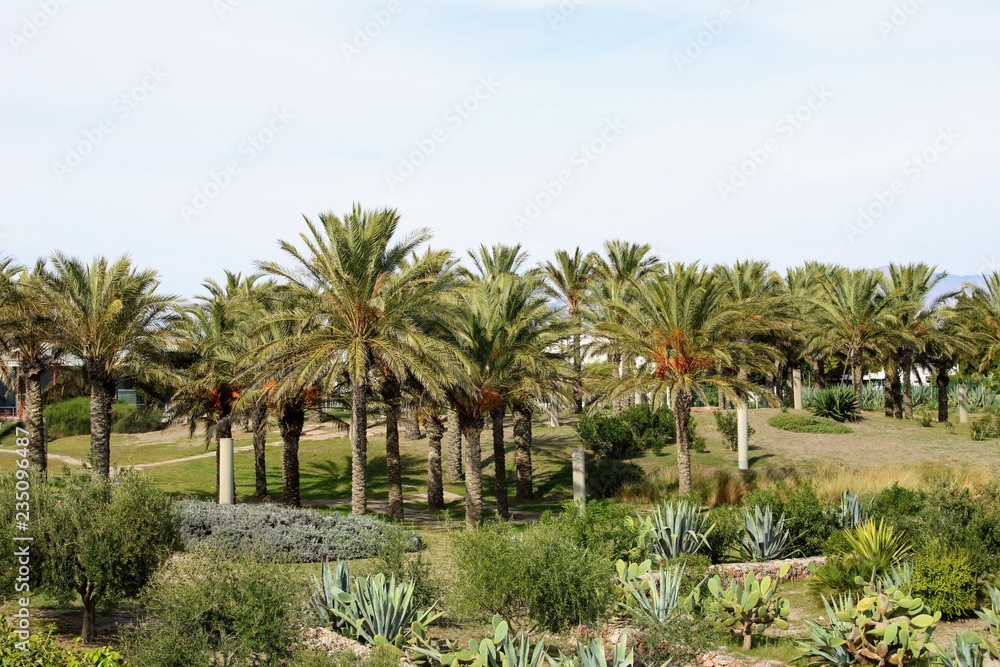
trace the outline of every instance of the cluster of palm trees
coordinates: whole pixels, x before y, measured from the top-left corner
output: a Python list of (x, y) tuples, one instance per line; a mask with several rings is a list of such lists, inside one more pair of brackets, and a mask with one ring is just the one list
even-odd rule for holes
[[(675, 412), (681, 492), (691, 490), (691, 462), (687, 437), (692, 405), (713, 386), (722, 400), (745, 402), (751, 394), (784, 401), (793, 370), (806, 371), (818, 387), (848, 377), (859, 397), (865, 372), (886, 371), (886, 415), (912, 419), (911, 378), (916, 367), (933, 368), (939, 387), (947, 388), (950, 372), (963, 363), (982, 373), (993, 369), (1000, 347), (1000, 274), (986, 275), (986, 285), (930, 299), (943, 275), (925, 264), (891, 265), (886, 272), (809, 263), (780, 274), (761, 261), (742, 261), (730, 266), (664, 265), (646, 245), (611, 240), (597, 253), (558, 251), (552, 260), (531, 268), (521, 246), (484, 246), (470, 253), (465, 267), (451, 251), (430, 249), (427, 230), (401, 236), (397, 211), (354, 208), (346, 215), (321, 214), (294, 242), (281, 241), (285, 262), (261, 262), (253, 275), (226, 273), (224, 282), (205, 281), (205, 293), (192, 303), (161, 293), (156, 272), (137, 270), (127, 258), (86, 263), (58, 254), (29, 268), (0, 262), (0, 324), (4, 380), (18, 391), (35, 466), (45, 470), (42, 377), (58, 366), (78, 368), (91, 396), (91, 460), (97, 474), (109, 475), (112, 402), (120, 379), (167, 390), (168, 416), (203, 425), (209, 444), (231, 436), (235, 424), (247, 424), (253, 433), (257, 495), (267, 496), (265, 441), (275, 422), (282, 437), (282, 502), (299, 506), (298, 444), (309, 411), (338, 404), (349, 410), (353, 513), (367, 512), (369, 415), (377, 412), (384, 423), (390, 516), (403, 519), (400, 423), (427, 429), (427, 506), (443, 508), (443, 479), (465, 480), (466, 522), (472, 528), (483, 521), (483, 432), (490, 423), (497, 512), (509, 516), (504, 419), (513, 417), (515, 498), (532, 499), (532, 423), (535, 412), (623, 410), (640, 401), (669, 404)], [(946, 392), (938, 417), (947, 420)]]

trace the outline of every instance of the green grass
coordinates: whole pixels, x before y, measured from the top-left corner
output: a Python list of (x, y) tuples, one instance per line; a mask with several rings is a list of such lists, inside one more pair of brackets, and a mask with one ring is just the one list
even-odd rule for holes
[(848, 427), (832, 419), (798, 414), (779, 414), (769, 419), (767, 423), (771, 426), (782, 430), (800, 433), (827, 434), (849, 434), (853, 431)]

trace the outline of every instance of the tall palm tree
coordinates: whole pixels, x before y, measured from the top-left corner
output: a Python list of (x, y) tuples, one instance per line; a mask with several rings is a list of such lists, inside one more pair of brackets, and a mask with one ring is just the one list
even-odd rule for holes
[(893, 312), (894, 328), (906, 334), (891, 351), (895, 364), (902, 375), (902, 418), (913, 420), (913, 405), (912, 378), (915, 358), (925, 350), (930, 333), (936, 326), (935, 312), (943, 301), (951, 295), (944, 295), (932, 301), (929, 296), (936, 286), (946, 277), (945, 273), (923, 263), (899, 264), (892, 263), (886, 275), (884, 290), (893, 295), (894, 305)]
[(824, 389), (828, 381), (828, 369), (831, 359), (830, 349), (821, 341), (821, 332), (816, 324), (816, 300), (821, 298), (824, 293), (823, 285), (844, 269), (838, 266), (816, 262), (807, 262), (799, 267), (793, 267), (788, 270), (785, 278), (786, 288), (790, 299), (795, 307), (795, 333), (780, 347), (787, 348), (787, 366), (793, 368), (804, 362), (810, 366), (813, 380), (818, 389)]
[(383, 368), (401, 378), (409, 374), (429, 386), (438, 386), (445, 351), (421, 326), (420, 315), (435, 308), (438, 300), (436, 270), (427, 263), (439, 265), (447, 261), (447, 253), (429, 253), (407, 264), (406, 259), (411, 252), (430, 238), (423, 229), (397, 240), (399, 217), (395, 209), (363, 210), (358, 204), (345, 217), (323, 212), (317, 224), (306, 218), (308, 232), (298, 235), (305, 248), (281, 240), (280, 246), (293, 262), (288, 268), (274, 262), (262, 262), (259, 266), (267, 273), (282, 280), (303, 305), (296, 310), (275, 318), (310, 319), (314, 324), (281, 348), (279, 358), (284, 366), (293, 369), (300, 384), (317, 384), (325, 390), (335, 382), (337, 374), (331, 371), (338, 366), (346, 370), (351, 389), (352, 513), (363, 514), (367, 512), (367, 410), (374, 370)]
[(137, 270), (126, 255), (112, 262), (102, 257), (94, 259), (89, 265), (56, 252), (52, 259), (52, 271), (46, 275), (44, 291), (54, 310), (52, 334), (54, 343), (64, 348), (79, 360), (84, 375), (90, 386), (91, 408), (91, 458), (96, 471), (106, 479), (110, 474), (110, 442), (112, 407), (118, 380), (125, 377), (147, 380), (173, 381), (166, 363), (166, 352), (176, 346), (176, 327), (180, 302), (176, 296), (158, 293), (159, 281), (155, 270)]
[(939, 423), (946, 423), (949, 418), (948, 391), (951, 371), (960, 364), (969, 362), (973, 358), (975, 351), (974, 332), (970, 331), (965, 320), (956, 308), (942, 305), (934, 311), (931, 325), (928, 330), (923, 351), (916, 357), (919, 363), (935, 370), (935, 381), (938, 391), (937, 419)]
[[(662, 263), (648, 244), (638, 244), (617, 240), (604, 243), (604, 255), (597, 255), (594, 259), (595, 282), (593, 288), (593, 296), (596, 306), (596, 311), (593, 316), (596, 322), (618, 322), (620, 307), (635, 303), (637, 296), (638, 284), (663, 269)], [(621, 378), (632, 374), (635, 359), (625, 357), (621, 350), (598, 343), (595, 347), (597, 352), (606, 354), (614, 378)], [(612, 403), (613, 410), (618, 411), (629, 406), (634, 400), (633, 395), (624, 395)]]
[(817, 341), (831, 353), (840, 355), (850, 370), (853, 390), (860, 403), (865, 362), (876, 357), (887, 347), (898, 344), (906, 338), (906, 333), (894, 329), (894, 294), (886, 294), (882, 288), (883, 275), (881, 271), (865, 269), (856, 270), (844, 269), (823, 280), (821, 296), (813, 299), (815, 323), (817, 330)]
[(571, 346), (572, 361), (574, 372), (574, 408), (577, 415), (583, 412), (582, 378), (583, 362), (583, 348), (582, 344), (583, 326), (582, 312), (589, 296), (595, 273), (595, 262), (594, 255), (590, 253), (584, 254), (577, 246), (572, 254), (564, 250), (556, 250), (554, 261), (548, 261), (543, 266), (547, 291), (551, 297), (562, 303), (565, 308), (568, 321), (573, 328)]
[(987, 275), (983, 275), (984, 286), (966, 284), (962, 293), (957, 298), (956, 309), (964, 325), (972, 335), (976, 345), (977, 368), (982, 372), (992, 368), (1000, 357), (1000, 271)]
[(645, 361), (637, 374), (618, 379), (611, 392), (612, 397), (640, 390), (650, 392), (653, 405), (670, 403), (675, 413), (680, 493), (685, 494), (692, 490), (692, 474), (688, 430), (694, 394), (704, 398), (704, 387), (711, 386), (732, 397), (756, 391), (769, 396), (769, 391), (725, 370), (738, 366), (748, 374), (767, 376), (773, 373), (777, 351), (763, 343), (743, 340), (739, 326), (744, 317), (732, 305), (720, 280), (698, 266), (674, 265), (668, 273), (646, 280), (636, 292), (636, 302), (631, 305), (618, 302), (613, 305), (616, 316), (600, 324), (599, 333), (625, 354)]
[(0, 378), (10, 387), (16, 387), (28, 440), (29, 463), (44, 475), (47, 468), (47, 447), (44, 423), (42, 383), (44, 375), (53, 369), (59, 359), (61, 350), (50, 342), (53, 323), (53, 311), (43, 292), (45, 267), (43, 262), (38, 262), (33, 269), (18, 267), (9, 259), (1, 259), (0, 264)]

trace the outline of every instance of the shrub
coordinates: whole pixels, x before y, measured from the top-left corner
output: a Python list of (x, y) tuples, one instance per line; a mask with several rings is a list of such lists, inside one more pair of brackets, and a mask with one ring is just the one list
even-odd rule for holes
[(768, 420), (768, 424), (772, 427), (787, 431), (802, 433), (827, 434), (848, 434), (853, 432), (850, 428), (833, 420), (822, 417), (787, 413), (773, 416)]
[(988, 439), (1000, 438), (1000, 414), (996, 413), (990, 413), (973, 421), (970, 427), (970, 435), (973, 441), (980, 441)]
[(588, 496), (600, 499), (613, 498), (626, 485), (640, 483), (645, 477), (645, 472), (640, 466), (634, 463), (612, 459), (596, 459), (588, 464), (585, 477)]
[(622, 412), (618, 416), (631, 427), (636, 438), (639, 448), (643, 451), (650, 449), (657, 455), (661, 453), (664, 446), (676, 442), (676, 424), (673, 412), (667, 405), (663, 405), (654, 412), (648, 404), (639, 404)]
[(915, 517), (923, 512), (926, 502), (926, 497), (924, 493), (903, 487), (897, 482), (890, 487), (880, 492), (872, 499), (869, 509), (871, 516), (876, 519), (883, 519), (898, 526), (908, 518)]
[(860, 406), (851, 387), (843, 386), (835, 386), (815, 393), (811, 399), (809, 407), (814, 416), (832, 419), (837, 422), (857, 422), (861, 417)]
[(613, 562), (619, 559), (634, 560), (640, 555), (636, 546), (638, 531), (634, 522), (630, 521), (632, 514), (629, 506), (607, 501), (586, 502), (582, 512), (574, 503), (567, 503), (561, 516), (566, 528), (573, 536), (576, 543), (588, 549), (607, 553)]
[(577, 422), (574, 426), (584, 445), (600, 458), (615, 459), (631, 458), (640, 455), (642, 451), (638, 438), (630, 425), (617, 415), (605, 416), (586, 417)]
[(182, 667), (211, 664), (216, 656), (226, 656), (224, 664), (245, 667), (262, 664), (262, 658), (266, 657), (266, 664), (279, 664), (291, 656), (296, 636), (296, 620), (303, 592), (297, 579), (270, 565), (247, 558), (228, 560), (210, 552), (201, 557), (174, 559), (158, 576), (142, 600), (146, 614), (141, 623), (126, 630), (121, 637), (126, 656), (137, 665), (145, 667)]
[(967, 554), (959, 550), (951, 550), (944, 548), (938, 543), (933, 543), (919, 555), (914, 562), (912, 589), (913, 594), (922, 598), (930, 609), (941, 612), (946, 619), (953, 619), (970, 615), (976, 609), (978, 587), (976, 574)]
[(967, 488), (958, 488), (948, 483), (938, 483), (930, 487), (919, 523), (915, 522), (913, 533), (922, 532), (924, 542), (940, 541), (943, 546), (953, 550), (960, 550), (967, 554), (978, 577), (1000, 571), (1000, 489), (995, 485), (982, 489), (976, 497)]
[[(718, 430), (722, 436), (728, 448), (733, 451), (738, 450), (738, 422), (737, 413), (733, 411), (715, 411), (713, 414)], [(754, 435), (755, 431), (752, 427), (748, 427), (748, 439)]]
[(90, 399), (86, 397), (75, 397), (46, 407), (43, 412), (47, 427), (47, 434), (50, 441), (58, 438), (90, 434)]
[(549, 516), (528, 527), (518, 537), (507, 525), (491, 525), (457, 537), (455, 541), (455, 592), (459, 608), (476, 616), (499, 614), (509, 619), (525, 617), (538, 626), (557, 631), (569, 626), (591, 623), (604, 616), (612, 601), (614, 568), (607, 549), (587, 549), (578, 543), (574, 531), (557, 517)]
[(708, 518), (714, 528), (707, 536), (709, 551), (713, 563), (725, 562), (734, 556), (740, 544), (744, 532), (744, 528), (742, 511), (738, 508), (730, 506), (720, 506), (709, 511)]
[(13, 629), (4, 616), (0, 616), (0, 664), (4, 667), (123, 667), (125, 663), (121, 654), (106, 647), (97, 648), (86, 651), (65, 651), (58, 646), (53, 638), (53, 632), (51, 628), (43, 632), (34, 629), (27, 641)]
[[(189, 500), (176, 503), (176, 512), (179, 518), (185, 546), (188, 550), (210, 547), (232, 555), (252, 552), (264, 560), (283, 558), (293, 562), (320, 562), (326, 560), (344, 560), (376, 557), (390, 534), (400, 529), (370, 516), (341, 515), (305, 509), (293, 509), (270, 504), (251, 504), (219, 505), (207, 502)], [(422, 545), (418, 534), (408, 532), (410, 552), (418, 550)]]
[(152, 406), (146, 406), (138, 408), (127, 402), (115, 403), (114, 418), (112, 428), (113, 432), (122, 434), (129, 433), (145, 433), (160, 430), (163, 425), (163, 409)]
[(107, 607), (138, 594), (165, 560), (179, 545), (177, 528), (170, 507), (170, 499), (141, 474), (126, 471), (110, 481), (84, 474), (74, 474), (65, 469), (62, 473), (52, 476), (47, 484), (33, 484), (34, 501), (31, 526), (32, 544), (32, 574), (37, 576), (37, 586), (63, 602), (81, 595), (84, 609), (81, 637), (89, 641), (93, 639), (95, 615), (98, 604)]
[(636, 656), (636, 664), (647, 665), (694, 665), (699, 657), (712, 650), (716, 650), (724, 638), (714, 625), (682, 617), (668, 623), (651, 625), (642, 629), (636, 638), (635, 648)]
[(418, 609), (429, 609), (437, 603), (442, 595), (442, 586), (432, 575), (430, 567), (420, 553), (413, 557), (409, 555), (413, 546), (413, 535), (404, 530), (389, 530), (384, 535), (384, 540), (372, 568), (372, 573), (382, 574), (386, 577), (409, 583), (413, 586), (413, 604)]

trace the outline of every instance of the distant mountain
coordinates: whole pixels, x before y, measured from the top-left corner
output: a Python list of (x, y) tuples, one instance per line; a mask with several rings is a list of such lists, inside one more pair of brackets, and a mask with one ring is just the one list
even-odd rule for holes
[(935, 299), (941, 295), (960, 290), (965, 283), (971, 283), (976, 285), (983, 286), (984, 282), (981, 275), (949, 275), (938, 284), (931, 294), (932, 299)]

